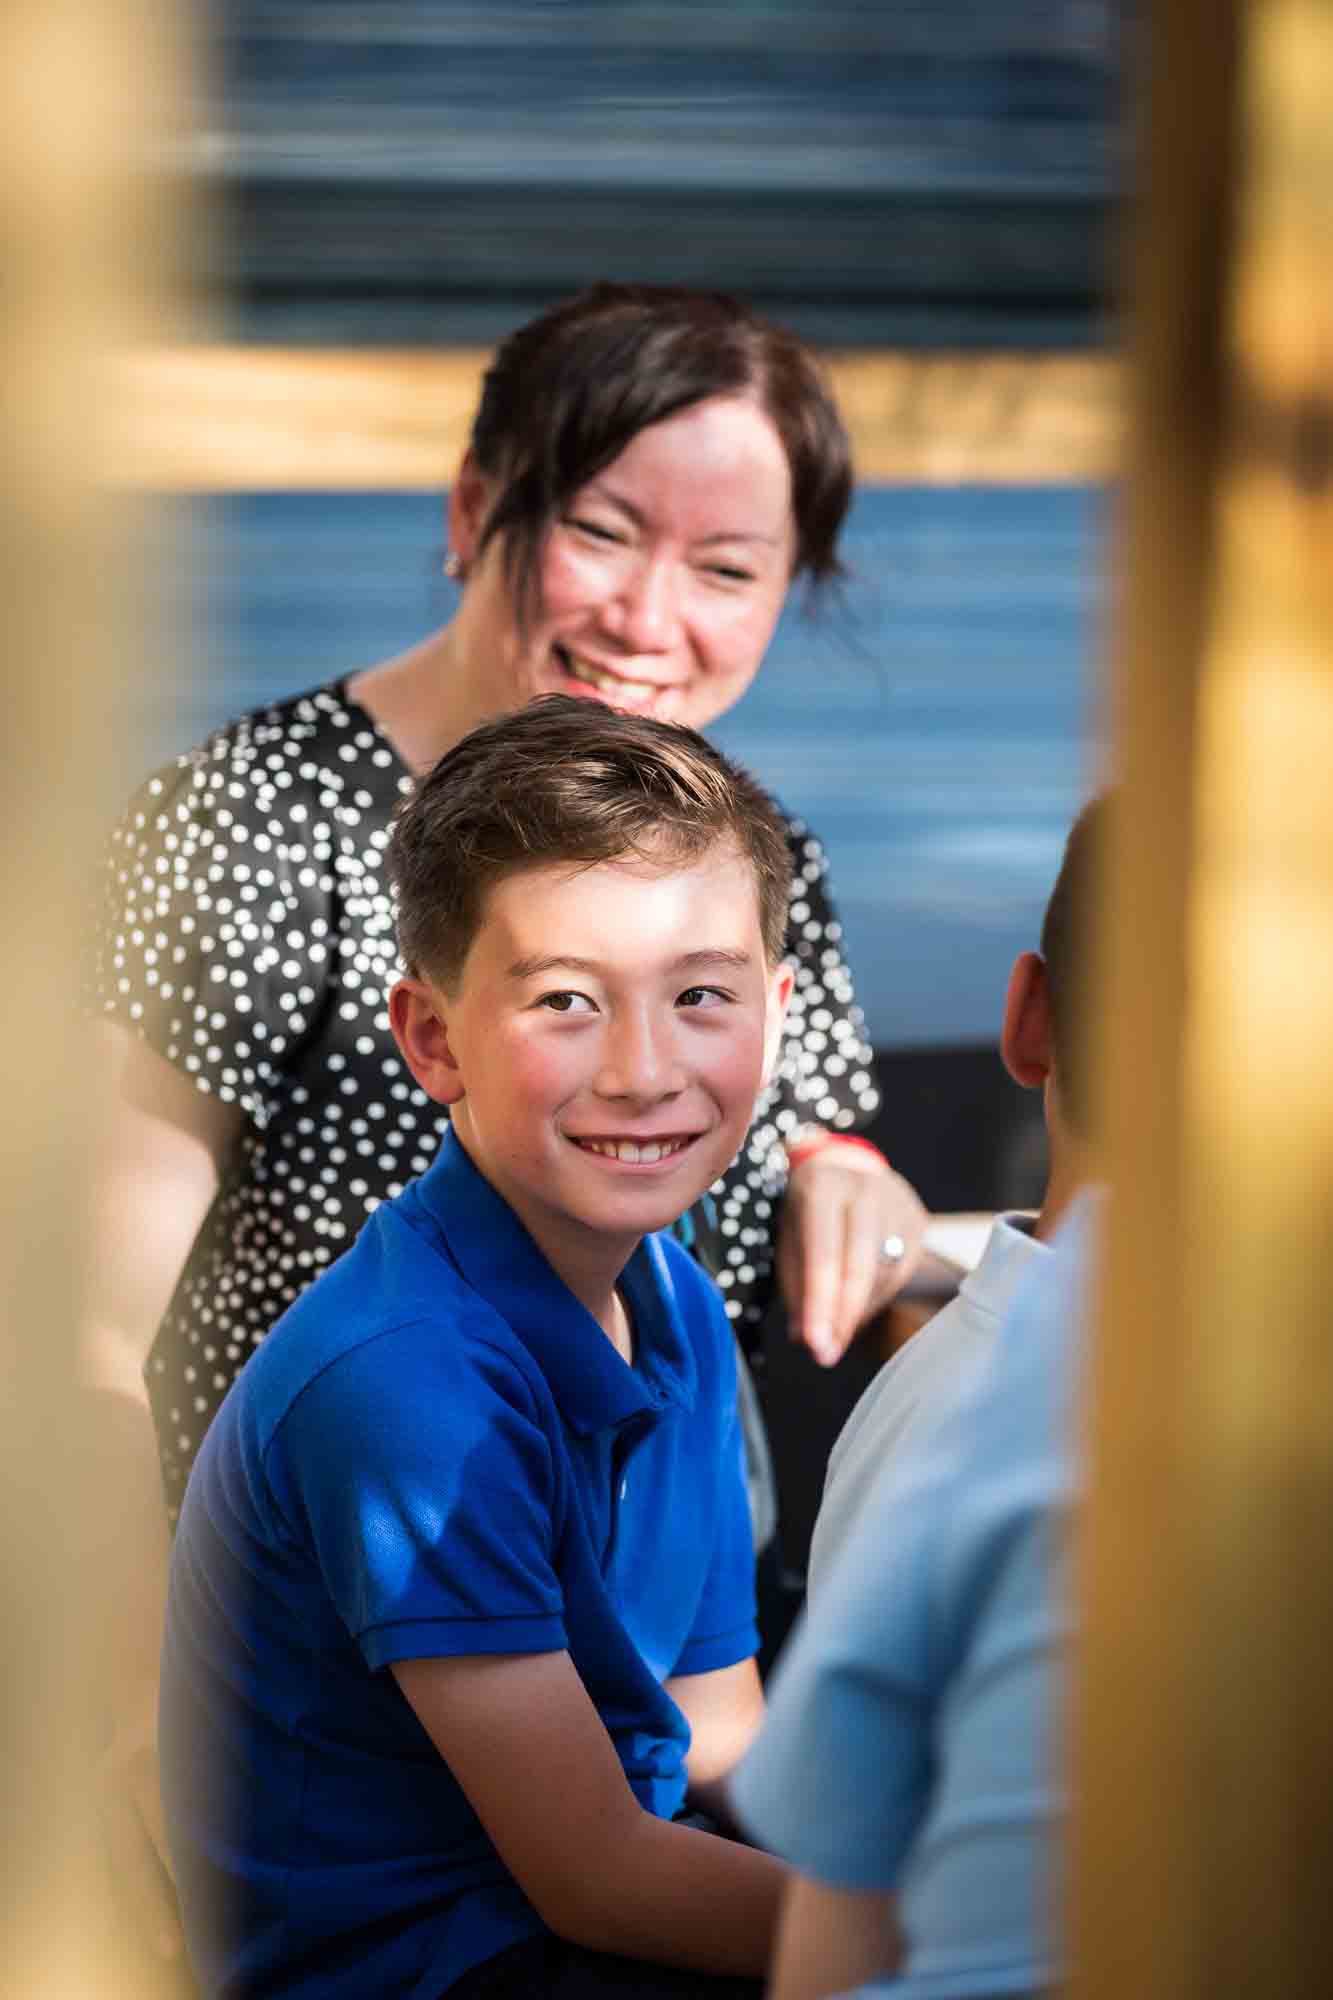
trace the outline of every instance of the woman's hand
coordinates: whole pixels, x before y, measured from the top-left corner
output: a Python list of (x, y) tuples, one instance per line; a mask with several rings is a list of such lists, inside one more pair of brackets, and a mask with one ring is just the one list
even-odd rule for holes
[[(922, 1253), (927, 1214), (911, 1185), (869, 1145), (843, 1143), (833, 1135), (795, 1146), (777, 1246), (776, 1267), (793, 1339), (802, 1341), (822, 1364), (830, 1366), (839, 1360), (862, 1323), (889, 1303), (914, 1270)], [(884, 1245), (894, 1239), (902, 1244), (902, 1255), (894, 1260), (884, 1256)]]

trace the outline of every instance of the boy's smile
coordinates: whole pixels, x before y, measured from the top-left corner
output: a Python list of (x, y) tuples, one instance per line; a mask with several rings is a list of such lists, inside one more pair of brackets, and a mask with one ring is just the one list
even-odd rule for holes
[(672, 1222), (718, 1178), (739, 1151), (780, 1030), (792, 974), (765, 964), (754, 866), (726, 843), (688, 864), (627, 859), (593, 865), (546, 864), (506, 878), (489, 893), (482, 923), (452, 993), (412, 980), (395, 989), (394, 1020), (414, 1071), (431, 1094), (450, 1104), (455, 1130), (475, 1164), (515, 1211), (566, 1283), (600, 1317), (616, 1278), (642, 1235)]
[(671, 1136), (643, 1140), (606, 1138), (569, 1134), (574, 1143), (603, 1157), (616, 1160), (619, 1164), (636, 1167), (657, 1165), (673, 1159), (694, 1141), (693, 1135)]

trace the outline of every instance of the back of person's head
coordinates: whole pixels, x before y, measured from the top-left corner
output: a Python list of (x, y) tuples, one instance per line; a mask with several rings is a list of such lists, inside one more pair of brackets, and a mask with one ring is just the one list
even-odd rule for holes
[(1045, 963), (1054, 1051), (1064, 1114), (1072, 1128), (1086, 1135), (1090, 1126), (1087, 1066), (1087, 1025), (1091, 996), (1090, 960), (1101, 863), (1114, 796), (1108, 792), (1093, 799), (1078, 816), (1067, 838), (1062, 864), (1044, 915), (1039, 950)]
[(520, 604), (531, 598), (542, 540), (566, 503), (619, 456), (640, 431), (713, 397), (751, 397), (767, 415), (781, 439), (790, 470), (795, 534), (794, 576), (805, 572), (816, 586), (842, 573), (835, 548), (853, 488), (848, 440), (821, 365), (797, 335), (767, 322), (730, 295), (663, 286), (602, 283), (591, 287), (516, 330), (499, 346), (487, 373), (471, 436), (472, 458), (496, 492), (482, 542), (502, 535), (510, 577)]
[(387, 854), (388, 873), (397, 895), (399, 949), (407, 973), (453, 987), (484, 918), (486, 898), (499, 882), (524, 871), (553, 864), (588, 867), (625, 858), (656, 864), (690, 866), (718, 845), (729, 846), (750, 863), (754, 872), (761, 932), (768, 965), (776, 966), (784, 950), (792, 861), (784, 823), (770, 796), (747, 773), (690, 729), (557, 694), (475, 729), (443, 757), (398, 810)]

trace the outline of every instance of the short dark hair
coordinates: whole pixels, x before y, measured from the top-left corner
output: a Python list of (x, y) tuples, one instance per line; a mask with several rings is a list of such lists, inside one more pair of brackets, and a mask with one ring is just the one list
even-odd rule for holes
[(500, 882), (519, 872), (552, 863), (591, 865), (632, 855), (692, 862), (720, 842), (731, 842), (754, 869), (763, 942), (768, 963), (775, 966), (784, 951), (792, 866), (787, 830), (776, 805), (752, 777), (691, 729), (553, 694), (475, 729), (443, 756), (398, 809), (387, 854), (388, 875), (397, 895), (399, 949), (406, 971), (449, 987), (456, 981), (483, 919), (486, 895)]
[(751, 397), (779, 433), (790, 471), (797, 542), (792, 576), (805, 573), (816, 587), (843, 573), (835, 547), (852, 492), (850, 446), (827, 380), (812, 351), (795, 334), (771, 324), (728, 294), (662, 286), (598, 283), (520, 327), (499, 346), (487, 371), (470, 439), (475, 463), (497, 492), (482, 538), (502, 537), (506, 566), (521, 616), (531, 608), (541, 547), (562, 506), (617, 458), (639, 432), (713, 396)]
[(1082, 1131), (1088, 1128), (1087, 1045), (1086, 1023), (1091, 990), (1090, 968), (1091, 944), (1112, 795), (1106, 792), (1090, 801), (1081, 811), (1068, 836), (1061, 867), (1044, 915), (1039, 948), (1046, 965), (1055, 1059), (1060, 1075), (1062, 1100), (1071, 1123)]

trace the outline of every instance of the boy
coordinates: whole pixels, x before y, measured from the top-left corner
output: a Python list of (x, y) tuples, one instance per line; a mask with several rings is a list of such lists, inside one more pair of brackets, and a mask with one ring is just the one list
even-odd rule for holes
[[(768, 1720), (735, 1779), (734, 1801), (747, 1826), (791, 1861), (770, 2000), (805, 2000), (834, 1992), (905, 2000), (1045, 1992), (1059, 1985), (1060, 1840), (1066, 1801), (1060, 1754), (1069, 1617), (1066, 1554), (1078, 1479), (1075, 1418), (1083, 1357), (1084, 1293), (1095, 1227), (1086, 1119), (1079, 1058), (1088, 915), (1108, 805), (1100, 799), (1076, 823), (1042, 934), (1042, 957), (1026, 953), (1015, 968), (1005, 1015), (1005, 1056), (1022, 1082), (1044, 1084), (1052, 1151), (1051, 1178), (1038, 1226), (1050, 1241), (1031, 1259), (998, 1321), (964, 1353), (955, 1376), (931, 1369), (915, 1415), (889, 1443), (875, 1480), (778, 1671)], [(892, 1403), (860, 1427), (858, 1450), (892, 1414)]]
[(997, 1216), (980, 1263), (965, 1279), (957, 1296), (881, 1370), (857, 1404), (832, 1450), (810, 1552), (809, 1592), (816, 1597), (881, 1471), (962, 1398), (989, 1359), (999, 1327), (1020, 1287), (1049, 1255), (1049, 1240), (1090, 1172), (1087, 1126), (1073, 1044), (1080, 994), (1079, 967), (1085, 955), (1081, 928), (1091, 901), (1091, 875), (1106, 805), (1097, 799), (1075, 821), (1043, 921), (1039, 952), (1023, 951), (1013, 966), (1006, 995), (1000, 1045), (1002, 1059), (1017, 1083), (1042, 1090), (1050, 1167), (1042, 1207), (1036, 1218), (1015, 1214)]
[[(792, 980), (782, 958), (790, 850), (767, 795), (692, 732), (557, 696), (475, 731), (442, 760), (402, 808), (389, 851), (405, 974), (389, 996), (394, 1037), (417, 1088), (450, 1108), (452, 1129), (422, 1177), (376, 1213), (351, 1248), (285, 1315), (230, 1391), (191, 1477), (173, 1558), (162, 1689), (164, 1791), (190, 1949), (208, 1993), (382, 1995), (748, 1991), (766, 1961), (783, 1871), (770, 1857), (675, 1820), (687, 1788), (702, 1798), (744, 1750), (762, 1712), (732, 1339), (718, 1294), (662, 1230), (715, 1180), (738, 1150), (775, 1048)], [(393, 1104), (412, 1086), (387, 1078), (384, 1120), (350, 1144), (393, 1146)]]

